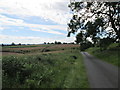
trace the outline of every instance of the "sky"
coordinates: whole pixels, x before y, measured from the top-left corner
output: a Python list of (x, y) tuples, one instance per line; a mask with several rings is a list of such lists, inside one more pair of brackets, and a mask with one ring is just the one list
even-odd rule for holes
[(67, 37), (67, 32), (68, 34), (67, 28), (67, 24), (72, 16), (72, 12), (71, 14), (69, 7), (68, 9), (69, 0), (0, 0), (0, 43), (9, 44), (10, 44), (13, 42), (17, 44), (19, 43), (26, 44), (40, 44), (46, 42), (52, 42), (56, 41), (65, 42), (73, 42), (75, 39), (75, 35), (70, 36), (72, 37)]

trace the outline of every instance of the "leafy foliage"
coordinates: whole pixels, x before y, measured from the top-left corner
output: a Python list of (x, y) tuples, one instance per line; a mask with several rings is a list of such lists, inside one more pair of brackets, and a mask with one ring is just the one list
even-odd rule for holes
[[(104, 38), (103, 42), (104, 41), (108, 42), (106, 43), (111, 43), (111, 41), (112, 40), (114, 39), (114, 43), (116, 41), (120, 42), (120, 2), (78, 2), (74, 0), (73, 2), (72, 0), (68, 6), (71, 10), (73, 12), (73, 16), (72, 18), (68, 24), (68, 38), (72, 32), (73, 34), (79, 30), (80, 30), (80, 34), (79, 32), (76, 37), (76, 42), (79, 43), (85, 42), (88, 37), (91, 38), (93, 43), (96, 44), (100, 43), (102, 44), (102, 39)], [(110, 40), (106, 40), (107, 38), (112, 39)], [(104, 45), (101, 46), (105, 46), (106, 49), (106, 46)]]
[(93, 46), (91, 42), (84, 42), (86, 43), (81, 43), (80, 48), (81, 51), (83, 51)]
[(14, 58), (16, 57), (12, 57), (8, 58), (4, 58), (7, 60), (3, 61), (3, 66), (4, 74), (8, 74), (6, 75), (10, 77), (15, 77), (17, 74), (19, 72), (24, 68), (22, 64), (18, 61)]
[(18, 80), (22, 85), (24, 83), (25, 79), (31, 75), (32, 71), (31, 69), (30, 71), (30, 68), (26, 66), (21, 62), (19, 61), (17, 57), (16, 57), (10, 56), (12, 57), (5, 57), (3, 63), (3, 68), (2, 68), (4, 72), (4, 75), (8, 77), (9, 78), (19, 78)]
[(108, 49), (106, 48), (110, 46), (109, 45), (113, 43), (114, 41), (115, 40), (108, 37), (106, 38), (100, 39), (100, 49), (103, 50)]

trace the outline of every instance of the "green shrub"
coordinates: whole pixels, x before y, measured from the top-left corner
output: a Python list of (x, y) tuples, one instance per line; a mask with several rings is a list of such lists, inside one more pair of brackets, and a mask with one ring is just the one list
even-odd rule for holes
[(28, 65), (24, 65), (22, 62), (21, 63), (17, 57), (10, 56), (12, 57), (7, 57), (3, 58), (4, 60), (3, 59), (3, 63), (2, 67), (4, 76), (7, 76), (9, 78), (15, 78), (16, 79), (17, 78), (21, 85), (22, 84), (23, 84), (27, 77), (29, 77), (31, 75), (32, 71), (30, 67), (25, 67)]
[(85, 43), (81, 43), (80, 46), (80, 50), (83, 51), (93, 46), (91, 42), (87, 42)]
[(50, 50), (49, 49), (45, 49), (44, 52), (49, 52)]
[(17, 60), (17, 58), (12, 56), (13, 57), (3, 58), (4, 59), (2, 63), (3, 64), (2, 67), (3, 71), (4, 69), (4, 74), (7, 74), (8, 77), (16, 77), (17, 73), (21, 71), (24, 67), (23, 66), (20, 62), (21, 61)]

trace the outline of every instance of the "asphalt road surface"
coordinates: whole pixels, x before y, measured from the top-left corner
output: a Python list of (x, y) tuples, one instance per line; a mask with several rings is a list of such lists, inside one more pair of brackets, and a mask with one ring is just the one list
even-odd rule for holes
[(97, 59), (91, 55), (86, 52), (81, 52), (84, 58), (84, 62), (86, 67), (88, 78), (90, 85), (91, 88), (118, 88), (118, 81), (119, 79), (120, 80), (119, 78), (118, 80), (118, 71), (118, 67), (114, 66), (103, 61)]

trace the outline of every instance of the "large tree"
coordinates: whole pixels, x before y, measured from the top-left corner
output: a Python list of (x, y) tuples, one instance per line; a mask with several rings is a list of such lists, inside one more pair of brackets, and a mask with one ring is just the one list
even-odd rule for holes
[(74, 32), (80, 31), (80, 32), (76, 37), (78, 41), (78, 43), (80, 42), (84, 42), (82, 41), (87, 39), (86, 38), (90, 37), (93, 40), (94, 44), (98, 41), (98, 38), (111, 38), (115, 40), (120, 42), (120, 2), (89, 2), (76, 2), (75, 0), (73, 1), (71, 0), (69, 7), (70, 7), (72, 12), (73, 12), (73, 16), (69, 23), (68, 24), (68, 37), (69, 37), (71, 33), (76, 33)]

